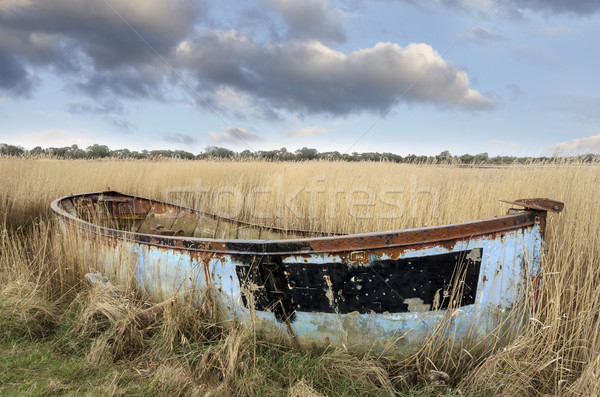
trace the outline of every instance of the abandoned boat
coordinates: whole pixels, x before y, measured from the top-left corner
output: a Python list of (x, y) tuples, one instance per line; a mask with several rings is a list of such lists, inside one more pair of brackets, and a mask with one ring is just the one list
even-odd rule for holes
[(305, 348), (331, 346), (396, 355), (415, 350), (428, 337), (442, 328), (454, 340), (481, 338), (506, 326), (512, 309), (531, 299), (531, 279), (539, 279), (547, 211), (560, 212), (564, 204), (550, 199), (524, 199), (506, 203), (522, 208), (509, 210), (507, 215), (451, 225), (351, 235), (332, 235), (254, 225), (155, 200), (109, 191), (59, 197), (51, 206), (67, 232), (75, 232), (90, 257), (90, 266), (119, 281), (134, 282), (146, 296), (158, 302), (193, 290), (199, 300), (209, 290), (222, 316), (246, 325), (258, 324), (263, 331), (284, 337), (293, 345)]

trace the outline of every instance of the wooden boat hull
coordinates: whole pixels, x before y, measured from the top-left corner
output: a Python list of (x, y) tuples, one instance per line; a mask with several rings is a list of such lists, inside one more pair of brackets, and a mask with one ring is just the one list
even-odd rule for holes
[[(170, 214), (168, 219), (199, 218), (199, 224), (213, 216), (174, 205), (113, 192), (100, 192), (60, 198), (51, 204), (67, 230), (79, 233), (96, 269), (118, 280), (135, 283), (147, 296), (158, 302), (184, 293), (194, 293), (199, 303), (209, 291), (222, 316), (249, 326), (255, 326), (270, 335), (284, 337), (292, 344), (306, 348), (336, 346), (361, 351), (381, 352), (398, 356), (415, 350), (435, 332), (442, 332), (454, 341), (467, 339), (480, 340), (493, 333), (508, 329), (507, 321), (520, 322), (526, 314), (530, 280), (540, 274), (540, 262), (547, 211), (561, 211), (563, 204), (545, 199), (512, 202), (529, 208), (509, 211), (508, 215), (465, 223), (435, 227), (354, 235), (303, 237), (309, 232), (272, 229), (257, 232), (280, 239), (240, 239), (189, 237), (181, 230), (165, 229), (163, 225), (149, 233), (114, 228), (85, 217), (85, 208), (120, 221), (138, 217), (143, 224), (154, 210), (154, 216)], [(221, 221), (238, 223), (241, 228), (256, 230), (254, 226), (230, 220)]]

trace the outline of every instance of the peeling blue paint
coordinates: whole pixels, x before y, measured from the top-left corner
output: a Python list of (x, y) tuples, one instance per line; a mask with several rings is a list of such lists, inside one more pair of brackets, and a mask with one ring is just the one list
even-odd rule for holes
[[(330, 345), (363, 351), (383, 352), (395, 355), (415, 351), (440, 324), (452, 316), (451, 326), (445, 326), (447, 338), (458, 340), (468, 337), (482, 338), (492, 332), (497, 332), (512, 309), (526, 298), (528, 280), (540, 270), (540, 254), (543, 242), (539, 225), (512, 231), (496, 238), (481, 237), (457, 242), (452, 249), (441, 246), (405, 250), (401, 258), (416, 258), (480, 248), (483, 253), (475, 303), (455, 309), (420, 312), (394, 313), (331, 313), (297, 312), (291, 326), (298, 341), (304, 347), (322, 347)], [(201, 292), (210, 289), (219, 303), (222, 314), (227, 318), (248, 325), (256, 321), (265, 331), (288, 336), (287, 325), (277, 320), (273, 312), (252, 310), (242, 304), (243, 293), (235, 268), (239, 264), (228, 254), (197, 256), (189, 252), (126, 241), (122, 241), (113, 246), (102, 246), (102, 259), (95, 262), (104, 264), (99, 270), (119, 279), (131, 277), (126, 270), (128, 258), (132, 259), (136, 284), (156, 302), (194, 291), (198, 300), (203, 298)], [(338, 255), (316, 253), (302, 256), (291, 255), (283, 259), (283, 263), (296, 263), (307, 260), (313, 263), (342, 263)], [(375, 257), (379, 259), (391, 259), (386, 254)]]

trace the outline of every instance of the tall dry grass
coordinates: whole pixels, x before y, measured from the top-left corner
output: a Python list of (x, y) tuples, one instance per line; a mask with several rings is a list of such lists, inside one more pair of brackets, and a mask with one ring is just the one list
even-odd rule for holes
[[(34, 312), (42, 321), (29, 323), (28, 316), (12, 328), (35, 333), (37, 323), (51, 328), (59, 326), (57, 300), (74, 301), (86, 291), (80, 286), (86, 259), (72, 242), (64, 241), (53, 226), (48, 203), (61, 195), (107, 189), (161, 199), (181, 200), (194, 207), (261, 224), (318, 231), (353, 233), (450, 223), (503, 214), (508, 207), (497, 199), (548, 197), (566, 202), (565, 212), (549, 216), (544, 267), (537, 318), (531, 322), (526, 333), (507, 346), (481, 361), (468, 351), (457, 357), (439, 346), (426, 346), (421, 353), (402, 365), (419, 369), (439, 369), (451, 373), (462, 389), (494, 390), (512, 396), (562, 395), (569, 396), (600, 395), (600, 200), (600, 167), (562, 162), (495, 169), (459, 168), (451, 166), (326, 162), (288, 163), (202, 161), (75, 161), (0, 158), (0, 218), (3, 224), (0, 246), (0, 279), (17, 281), (26, 287), (18, 290), (2, 287), (0, 302), (13, 308), (14, 313)], [(266, 358), (255, 351), (255, 337), (240, 331), (230, 333), (204, 326), (202, 336), (190, 334), (191, 323), (153, 320), (143, 328), (133, 320), (144, 304), (123, 309), (123, 302), (109, 302), (108, 307), (119, 308), (112, 320), (100, 310), (92, 311), (90, 303), (103, 301), (97, 297), (83, 302), (76, 316), (81, 320), (86, 315), (99, 319), (104, 339), (95, 338), (93, 362), (132, 356), (150, 356), (176, 350), (193, 339), (199, 356), (183, 364), (173, 356), (154, 369), (157, 390), (191, 390), (201, 383), (227, 384), (239, 391), (252, 392), (241, 386), (240, 378), (260, 389), (261, 375), (253, 369)], [(382, 363), (364, 367), (371, 386), (384, 390), (390, 387), (379, 375), (394, 376), (394, 368)], [(161, 318), (188, 319), (193, 317), (171, 315), (182, 308), (169, 308)], [(74, 327), (73, 339), (84, 339), (89, 329)], [(307, 383), (305, 378), (290, 385), (290, 394)], [(344, 368), (343, 359), (334, 366), (330, 362), (322, 368)], [(39, 301), (13, 298), (17, 296), (42, 297)], [(145, 348), (150, 341), (161, 349), (150, 351)], [(317, 376), (306, 387), (320, 386)], [(198, 362), (211, 371), (198, 372)], [(126, 347), (117, 345), (121, 340), (131, 340)]]

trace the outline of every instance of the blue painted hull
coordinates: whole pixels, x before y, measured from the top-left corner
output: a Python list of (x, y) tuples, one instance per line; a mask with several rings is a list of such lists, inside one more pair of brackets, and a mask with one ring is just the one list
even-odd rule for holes
[[(305, 348), (335, 346), (359, 352), (371, 352), (397, 356), (416, 351), (428, 337), (442, 337), (453, 343), (469, 340), (480, 341), (491, 335), (507, 336), (518, 331), (529, 313), (532, 279), (539, 275), (546, 212), (538, 210), (519, 210), (506, 217), (444, 227), (391, 232), (383, 246), (371, 235), (340, 236), (273, 242), (262, 240), (239, 241), (161, 237), (118, 231), (83, 221), (63, 209), (59, 214), (68, 233), (78, 233), (94, 268), (122, 283), (133, 283), (153, 301), (160, 302), (173, 297), (192, 294), (199, 305), (210, 292), (220, 316), (260, 330), (272, 338), (283, 338), (291, 344)], [(477, 222), (487, 222), (480, 233), (475, 233)], [(427, 241), (411, 241), (424, 233), (429, 237)], [(52, 205), (61, 211), (60, 199)]]

